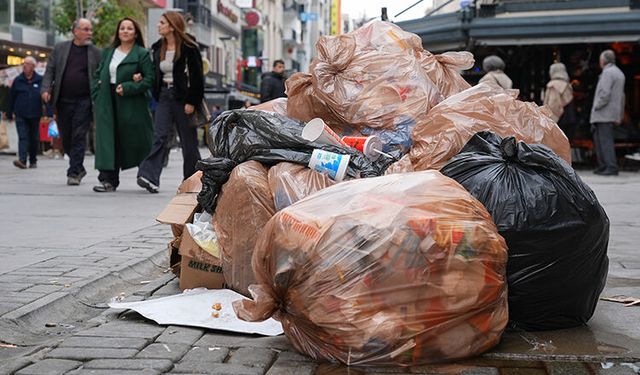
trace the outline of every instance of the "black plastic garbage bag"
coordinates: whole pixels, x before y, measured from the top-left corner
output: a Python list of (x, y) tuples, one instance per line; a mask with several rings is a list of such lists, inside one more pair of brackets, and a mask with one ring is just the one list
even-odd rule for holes
[(529, 330), (556, 329), (582, 325), (591, 318), (606, 280), (608, 265), (607, 250), (609, 238), (609, 219), (590, 188), (578, 177), (573, 169), (550, 149), (542, 145), (517, 142), (514, 137), (502, 138), (490, 132), (479, 132), (469, 141), (460, 153), (442, 168), (441, 172), (459, 182), (488, 209), (500, 233), (507, 242), (509, 254), (507, 265), (510, 321), (514, 326)]
[(336, 146), (305, 141), (301, 135), (304, 123), (278, 114), (252, 110), (236, 110), (223, 112), (209, 127), (208, 142), (212, 157), (201, 162), (203, 173), (203, 191), (197, 199), (207, 212), (212, 213), (215, 209), (215, 197), (231, 172), (230, 165), (220, 160), (228, 160), (233, 163), (239, 164), (253, 159), (266, 165), (274, 165), (280, 162), (290, 162), (307, 166), (314, 148), (351, 156), (346, 174), (351, 178), (380, 176), (388, 164), (383, 162), (373, 163), (360, 152), (350, 147)]
[(238, 164), (229, 159), (223, 158), (210, 157), (210, 158), (199, 160), (196, 165), (196, 169), (203, 171), (203, 174), (201, 178), (202, 184), (202, 189), (198, 195), (198, 202), (207, 212), (212, 213), (215, 209), (217, 196), (220, 192), (221, 187), (227, 182), (233, 169)]

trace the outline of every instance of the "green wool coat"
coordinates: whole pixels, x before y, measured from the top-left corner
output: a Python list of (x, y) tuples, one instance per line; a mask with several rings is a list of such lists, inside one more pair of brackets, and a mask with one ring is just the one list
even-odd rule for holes
[[(123, 96), (116, 95), (116, 101), (115, 106), (112, 100), (109, 67), (114, 51), (113, 47), (108, 48), (103, 51), (102, 58), (93, 79), (91, 92), (96, 125), (95, 164), (96, 169), (103, 170), (127, 169), (138, 166), (148, 155), (151, 149), (153, 137), (153, 128), (149, 105), (148, 91), (153, 83), (155, 71), (149, 52), (141, 46), (135, 45), (121, 63), (117, 66), (116, 79), (116, 86), (121, 83), (123, 87)], [(143, 78), (140, 82), (134, 82), (132, 76), (136, 73), (141, 73)], [(116, 143), (119, 154), (119, 165), (116, 165)]]

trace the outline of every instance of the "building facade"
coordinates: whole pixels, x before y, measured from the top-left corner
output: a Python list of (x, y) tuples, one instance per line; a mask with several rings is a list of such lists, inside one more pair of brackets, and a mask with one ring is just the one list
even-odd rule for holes
[(30, 55), (39, 60), (46, 59), (55, 42), (55, 38), (51, 15), (51, 4), (49, 0), (5, 0), (0, 2), (0, 69), (22, 64), (23, 58)]

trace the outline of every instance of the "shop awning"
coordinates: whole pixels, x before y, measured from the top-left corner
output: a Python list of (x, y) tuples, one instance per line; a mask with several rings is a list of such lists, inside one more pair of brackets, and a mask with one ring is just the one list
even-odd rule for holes
[(440, 51), (464, 49), (467, 44), (467, 36), (464, 30), (465, 24), (463, 21), (463, 13), (458, 12), (426, 17), (398, 23), (400, 27), (421, 37), (424, 47), (430, 51)]
[(630, 11), (623, 13), (580, 14), (557, 16), (509, 17), (474, 18), (469, 27), (469, 36), (475, 44), (484, 45), (531, 45), (554, 44), (603, 43), (607, 42), (640, 41), (640, 11)]
[(545, 12), (536, 12), (529, 15), (524, 12), (505, 14), (489, 17), (473, 17), (468, 13), (458, 12), (426, 17), (398, 23), (404, 29), (420, 36), (426, 49), (435, 52), (450, 50), (470, 49), (475, 45), (495, 46), (500, 45), (546, 45), (621, 42), (640, 42), (640, 10), (626, 9), (613, 12), (593, 12), (585, 9), (583, 13), (573, 10), (570, 14), (554, 15), (544, 15)]

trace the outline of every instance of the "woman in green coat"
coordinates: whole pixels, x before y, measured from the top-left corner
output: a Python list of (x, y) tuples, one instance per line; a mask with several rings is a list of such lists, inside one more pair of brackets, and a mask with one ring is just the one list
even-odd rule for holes
[(94, 78), (92, 88), (96, 126), (96, 149), (95, 166), (100, 172), (98, 178), (99, 184), (92, 189), (96, 192), (114, 192), (119, 184), (119, 171), (138, 166), (150, 152), (153, 136), (152, 120), (149, 108), (148, 91), (151, 87), (155, 74), (149, 52), (145, 49), (140, 27), (133, 19), (126, 17), (119, 21), (114, 40), (111, 46), (103, 51), (102, 58)]

